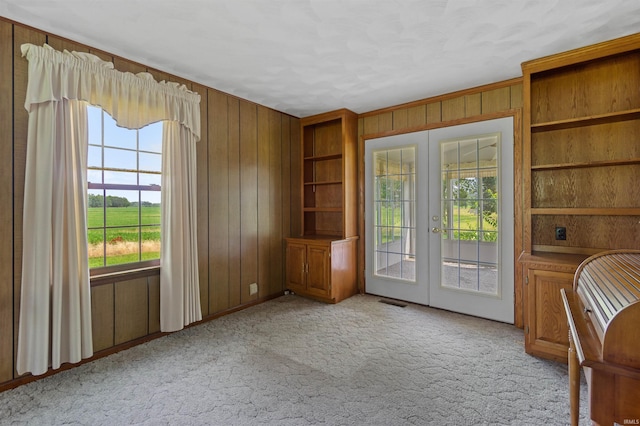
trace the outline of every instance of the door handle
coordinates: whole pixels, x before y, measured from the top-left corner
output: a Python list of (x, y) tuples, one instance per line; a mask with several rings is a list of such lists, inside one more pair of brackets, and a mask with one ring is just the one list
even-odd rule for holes
[(448, 231), (435, 227), (434, 227), (431, 229), (432, 233), (445, 233)]

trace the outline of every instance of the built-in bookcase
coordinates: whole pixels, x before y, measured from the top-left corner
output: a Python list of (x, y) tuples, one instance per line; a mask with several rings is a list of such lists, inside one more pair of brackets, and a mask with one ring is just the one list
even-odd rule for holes
[(523, 186), (523, 266), (525, 345), (527, 352), (556, 359), (567, 359), (566, 319), (560, 297), (560, 288), (571, 287), (573, 275), (580, 262), (590, 255), (608, 249), (640, 249), (640, 34), (631, 36), (535, 60), (522, 64), (524, 105)]
[(303, 225), (304, 235), (323, 235), (343, 238), (356, 235), (356, 196), (357, 178), (356, 169), (357, 165), (356, 156), (357, 145), (356, 141), (357, 115), (352, 112), (345, 109), (301, 119), (302, 133), (302, 175)]
[(357, 258), (357, 115), (349, 110), (342, 109), (301, 119), (302, 182), (301, 187), (303, 235), (286, 239), (286, 285), (289, 290), (304, 296), (335, 304), (357, 292), (356, 274)]

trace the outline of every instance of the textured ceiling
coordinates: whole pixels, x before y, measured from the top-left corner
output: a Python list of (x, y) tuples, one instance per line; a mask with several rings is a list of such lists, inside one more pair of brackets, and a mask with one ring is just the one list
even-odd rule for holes
[(198, 0), (0, 0), (0, 16), (112, 53), (299, 117), (345, 107), (360, 113), (520, 76), (523, 61), (630, 34), (640, 31), (640, 1), (632, 0)]

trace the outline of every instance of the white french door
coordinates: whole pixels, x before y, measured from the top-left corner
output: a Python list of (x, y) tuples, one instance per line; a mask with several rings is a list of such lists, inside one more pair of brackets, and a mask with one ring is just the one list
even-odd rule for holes
[(365, 159), (366, 289), (369, 293), (505, 322), (513, 324), (513, 119), (509, 117), (432, 130), (367, 140), (365, 144)]
[(514, 322), (514, 276), (513, 253), (514, 249), (513, 218), (513, 119), (509, 117), (432, 130), (429, 135), (430, 164), (429, 173), (429, 204), (428, 219), (429, 223), (430, 305), (436, 307), (509, 323)]
[(427, 195), (420, 192), (421, 183), (427, 180), (426, 162), (428, 151), (428, 132), (424, 131), (368, 140), (365, 144), (365, 198), (367, 202), (365, 210), (366, 238), (366, 289), (368, 293), (427, 305), (429, 300), (427, 255), (428, 251), (428, 239), (427, 228), (420, 223), (420, 217), (427, 209)]

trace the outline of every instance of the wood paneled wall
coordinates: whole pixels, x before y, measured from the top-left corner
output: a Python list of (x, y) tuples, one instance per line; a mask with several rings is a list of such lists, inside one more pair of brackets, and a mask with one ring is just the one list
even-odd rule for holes
[[(202, 313), (206, 320), (283, 294), (284, 237), (300, 233), (297, 209), (292, 216), (291, 207), (300, 204), (293, 198), (298, 194), (299, 159), (299, 119), (145, 66), (29, 27), (0, 18), (0, 236), (0, 391), (28, 379), (18, 377), (14, 367), (20, 305), (22, 241), (22, 212), (28, 116), (24, 104), (27, 82), (27, 60), (21, 57), (20, 47), (23, 43), (48, 44), (55, 48), (88, 52), (113, 62), (117, 70), (133, 72), (148, 71), (158, 80), (176, 81), (201, 95), (202, 136), (197, 146), (199, 275)], [(146, 276), (126, 277), (120, 281), (92, 283), (92, 310), (95, 357), (159, 336), (159, 275), (157, 269)], [(249, 295), (250, 283), (258, 283), (258, 294)]]
[[(492, 119), (498, 115), (513, 112), (515, 125), (518, 130), (514, 137), (514, 162), (515, 202), (522, 202), (522, 126), (519, 112), (523, 106), (523, 87), (521, 78), (510, 80), (483, 86), (371, 112), (360, 115), (358, 127), (359, 142), (358, 146), (359, 170), (359, 218), (358, 279), (360, 291), (365, 291), (364, 273), (365, 261), (364, 246), (365, 242), (364, 213), (364, 136), (383, 136), (440, 127), (452, 126), (473, 120)], [(516, 278), (522, 275), (522, 268), (516, 260), (522, 250), (522, 218), (515, 217), (515, 251), (514, 256), (515, 268), (515, 326), (523, 327), (522, 288), (518, 284), (523, 281)]]

